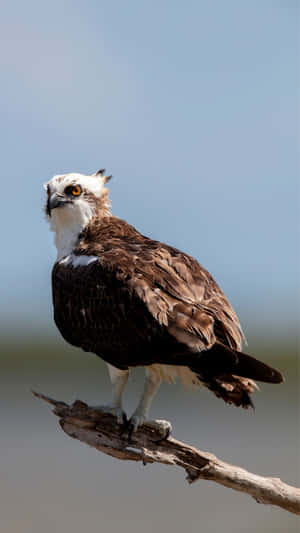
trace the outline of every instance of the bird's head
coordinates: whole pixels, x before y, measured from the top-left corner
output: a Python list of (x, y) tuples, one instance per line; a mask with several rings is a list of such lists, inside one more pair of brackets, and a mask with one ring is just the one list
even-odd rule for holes
[(108, 189), (104, 186), (112, 176), (106, 176), (104, 169), (92, 175), (85, 175), (77, 173), (72, 173), (60, 175), (55, 175), (45, 186), (47, 195), (45, 209), (46, 216), (50, 224), (51, 230), (55, 232), (58, 240), (64, 235), (64, 242), (68, 235), (78, 235), (87, 225), (94, 216), (101, 218), (110, 214), (109, 208), (110, 204), (108, 196)]
[(111, 177), (104, 175), (105, 170), (103, 169), (92, 175), (85, 175), (77, 173), (72, 173), (61, 175), (55, 175), (49, 182), (44, 185), (47, 195), (45, 209), (46, 215), (49, 219), (53, 219), (54, 226), (59, 220), (61, 224), (71, 219), (79, 219), (94, 216), (101, 208), (108, 211), (109, 207), (108, 191), (104, 186)]

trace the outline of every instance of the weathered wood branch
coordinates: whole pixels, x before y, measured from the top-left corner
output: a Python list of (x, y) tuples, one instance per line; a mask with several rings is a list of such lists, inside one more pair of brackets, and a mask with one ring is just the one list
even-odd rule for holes
[(146, 464), (155, 462), (170, 465), (178, 465), (186, 470), (188, 483), (201, 479), (211, 480), (235, 490), (249, 494), (259, 503), (275, 505), (300, 516), (300, 489), (285, 484), (279, 478), (263, 477), (249, 472), (244, 469), (222, 461), (212, 454), (197, 449), (171, 437), (162, 441), (158, 430), (146, 424), (137, 432), (133, 434), (129, 444), (128, 435), (122, 432), (113, 415), (92, 408), (80, 401), (76, 401), (70, 406), (63, 402), (54, 400), (34, 391), (35, 396), (44, 400), (54, 406), (53, 413), (59, 417), (62, 429), (68, 435), (85, 443), (108, 455), (124, 460), (140, 461)]

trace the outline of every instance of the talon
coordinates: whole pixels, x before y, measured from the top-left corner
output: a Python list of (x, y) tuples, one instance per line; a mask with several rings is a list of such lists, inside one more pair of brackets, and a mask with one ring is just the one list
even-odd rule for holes
[(157, 445), (158, 444), (162, 442), (167, 440), (171, 433), (171, 429), (169, 426), (166, 431), (166, 433), (163, 437), (159, 439), (154, 441)]
[(120, 430), (120, 434), (121, 438), (126, 432), (127, 434), (129, 427), (129, 422), (126, 415), (125, 415), (123, 419), (123, 424), (121, 426)]
[(130, 423), (129, 422), (128, 429), (128, 443), (130, 444), (132, 441), (132, 435), (135, 430), (134, 424)]
[(132, 439), (132, 434), (136, 432), (144, 423), (145, 419), (143, 416), (139, 416), (133, 415), (129, 420), (127, 423), (128, 438), (128, 442), (130, 443)]

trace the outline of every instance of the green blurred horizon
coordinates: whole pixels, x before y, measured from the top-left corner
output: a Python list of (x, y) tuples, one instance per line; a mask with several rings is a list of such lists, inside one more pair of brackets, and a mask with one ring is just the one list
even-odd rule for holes
[[(85, 361), (89, 361), (92, 358), (100, 359), (95, 354), (86, 352), (80, 349), (70, 345), (61, 337), (58, 331), (55, 333), (48, 331), (38, 330), (35, 335), (30, 332), (25, 331), (22, 335), (16, 335), (11, 331), (1, 335), (1, 345), (0, 360), (4, 364), (9, 363), (10, 359), (17, 359), (22, 358), (27, 360), (46, 359), (54, 359), (61, 358), (65, 361), (69, 356), (74, 363), (79, 364), (86, 365)], [(264, 358), (269, 361), (273, 360), (282, 361), (297, 359), (299, 354), (299, 339), (297, 334), (294, 335), (282, 336), (274, 344), (274, 339), (265, 337), (251, 337), (251, 341), (244, 345), (243, 351), (258, 358)]]

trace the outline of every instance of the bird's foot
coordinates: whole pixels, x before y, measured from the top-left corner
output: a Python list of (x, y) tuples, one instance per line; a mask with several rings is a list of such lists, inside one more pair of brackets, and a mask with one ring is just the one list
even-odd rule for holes
[(145, 423), (146, 419), (146, 417), (142, 415), (133, 415), (129, 420), (127, 425), (128, 435), (128, 440), (130, 440), (133, 433), (137, 432), (138, 429)]
[(111, 414), (117, 418), (117, 423), (123, 425), (127, 423), (127, 418), (126, 414), (122, 409), (121, 407), (114, 407), (109, 404), (107, 405), (94, 406), (93, 409), (104, 412), (105, 413)]
[(168, 439), (172, 431), (172, 426), (170, 422), (166, 420), (160, 419), (156, 419), (158, 420), (153, 420), (147, 421), (147, 425), (153, 428), (158, 431), (161, 436), (160, 437), (156, 442), (158, 443)]
[(172, 430), (172, 426), (170, 422), (165, 420), (147, 420), (145, 416), (139, 415), (133, 415), (127, 424), (128, 437), (129, 443), (133, 433), (137, 432), (141, 426), (146, 425), (158, 431), (161, 436), (156, 442), (160, 442), (168, 438)]

